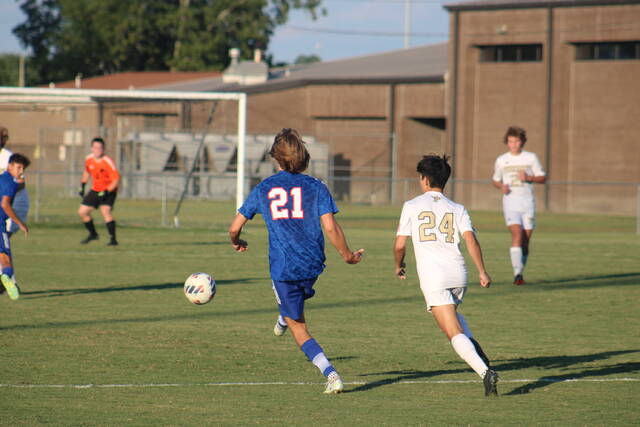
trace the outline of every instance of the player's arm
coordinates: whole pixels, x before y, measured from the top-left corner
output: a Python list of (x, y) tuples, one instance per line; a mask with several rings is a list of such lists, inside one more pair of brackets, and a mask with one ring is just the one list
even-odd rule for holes
[(395, 273), (400, 279), (406, 279), (406, 273), (405, 268), (406, 266), (404, 262), (406, 251), (406, 243), (408, 236), (398, 235), (395, 240), (394, 247)]
[(28, 235), (28, 228), (20, 219), (16, 214), (11, 205), (11, 200), (9, 196), (3, 195), (0, 202), (0, 206), (11, 220), (18, 225), (20, 229), (24, 232), (27, 237)]
[(235, 251), (239, 252), (243, 252), (247, 250), (248, 243), (240, 238), (241, 231), (244, 225), (249, 220), (238, 212), (229, 228), (229, 233), (231, 244)]
[(111, 183), (107, 186), (106, 191), (111, 192), (115, 191), (118, 187), (120, 179), (120, 175), (112, 160), (109, 158), (107, 158), (107, 162), (109, 165), (109, 178), (111, 179)]
[(541, 184), (546, 182), (546, 175), (542, 175), (538, 176), (532, 175), (527, 174), (525, 171), (520, 171), (519, 174), (519, 179), (524, 182), (533, 183), (539, 183)]
[(491, 278), (486, 271), (484, 264), (482, 252), (480, 245), (473, 231), (465, 231), (463, 234), (468, 251), (479, 273), (480, 283), (481, 286), (487, 288), (491, 285)]
[(78, 193), (80, 197), (84, 197), (85, 192), (85, 188), (90, 176), (86, 169), (85, 169), (82, 174), (80, 185), (80, 188)]
[(341, 227), (335, 219), (333, 213), (327, 213), (321, 216), (321, 223), (326, 234), (332, 244), (347, 263), (352, 264), (356, 264), (361, 261), (361, 257), (364, 252), (362, 248), (352, 253), (347, 244), (345, 236)]

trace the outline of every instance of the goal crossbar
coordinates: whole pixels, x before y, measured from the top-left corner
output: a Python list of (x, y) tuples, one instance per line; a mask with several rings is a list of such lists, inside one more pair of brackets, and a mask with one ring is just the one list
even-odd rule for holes
[(135, 90), (70, 89), (54, 88), (34, 88), (0, 87), (0, 102), (16, 102), (17, 96), (34, 97), (45, 97), (49, 102), (54, 102), (58, 99), (69, 102), (70, 97), (98, 100), (103, 99), (155, 100), (160, 101), (170, 100), (175, 101), (203, 101), (230, 100), (238, 102), (238, 116), (237, 133), (238, 137), (237, 160), (236, 208), (240, 207), (244, 199), (244, 184), (245, 166), (247, 95), (241, 92), (195, 92), (173, 91)]

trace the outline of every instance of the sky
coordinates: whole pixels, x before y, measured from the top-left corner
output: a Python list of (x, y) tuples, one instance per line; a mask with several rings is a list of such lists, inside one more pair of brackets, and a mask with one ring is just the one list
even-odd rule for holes
[[(277, 28), (269, 46), (268, 53), (272, 54), (275, 62), (292, 62), (300, 55), (316, 55), (325, 61), (383, 52), (403, 48), (404, 42), (405, 0), (323, 0), (322, 5), (327, 13), (313, 21), (309, 12), (293, 11), (286, 25)], [(441, 7), (450, 0), (410, 0), (411, 21), (410, 26), (411, 34), (410, 47), (447, 41), (448, 36), (448, 13)], [(0, 53), (26, 53), (12, 33), (12, 28), (25, 20), (16, 0), (0, 0)]]

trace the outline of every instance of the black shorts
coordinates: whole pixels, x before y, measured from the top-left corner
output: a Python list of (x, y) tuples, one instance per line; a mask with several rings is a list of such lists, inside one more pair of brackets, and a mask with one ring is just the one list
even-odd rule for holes
[(88, 194), (85, 195), (82, 201), (82, 205), (90, 206), (94, 208), (97, 208), (102, 205), (107, 205), (113, 207), (115, 203), (117, 192), (109, 192), (105, 191), (99, 193), (91, 189)]

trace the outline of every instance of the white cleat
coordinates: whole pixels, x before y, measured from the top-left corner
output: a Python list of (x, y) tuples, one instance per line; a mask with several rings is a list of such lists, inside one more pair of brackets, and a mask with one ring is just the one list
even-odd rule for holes
[(279, 323), (277, 320), (273, 330), (273, 331), (276, 336), (283, 336), (287, 330), (288, 328), (288, 326), (286, 325), (284, 326)]
[(342, 392), (344, 388), (343, 382), (340, 377), (337, 373), (333, 373), (329, 375), (325, 390), (324, 389), (324, 394), (337, 394)]

